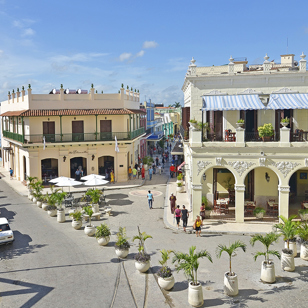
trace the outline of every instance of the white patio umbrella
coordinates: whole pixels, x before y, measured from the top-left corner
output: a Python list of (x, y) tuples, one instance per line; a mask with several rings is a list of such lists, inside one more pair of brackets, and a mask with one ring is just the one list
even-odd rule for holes
[(92, 180), (93, 178), (104, 179), (105, 179), (105, 176), (93, 174), (92, 174), (85, 176), (81, 177), (81, 180), (87, 180), (85, 181)]
[(87, 186), (94, 186), (92, 187), (106, 184), (110, 181), (108, 181), (104, 180), (97, 177), (93, 177), (92, 179), (85, 182), (83, 184)]
[(70, 187), (77, 186), (77, 185), (81, 185), (83, 183), (78, 181), (77, 181), (71, 178), (66, 178), (68, 179), (64, 179), (55, 184), (56, 186), (63, 187), (69, 187), (69, 193), (70, 191)]
[(67, 179), (71, 179), (69, 178), (64, 176), (60, 176), (60, 177), (55, 178), (49, 181), (49, 183), (57, 183), (61, 181)]

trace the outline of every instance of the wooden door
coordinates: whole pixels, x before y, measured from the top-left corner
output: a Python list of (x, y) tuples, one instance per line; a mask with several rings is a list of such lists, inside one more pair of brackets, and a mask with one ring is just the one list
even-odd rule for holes
[(74, 142), (83, 141), (84, 139), (84, 125), (83, 121), (72, 121), (72, 139)]
[(45, 141), (48, 142), (55, 142), (55, 122), (43, 122), (43, 136), (45, 137)]
[(218, 196), (217, 195), (217, 173), (218, 169), (217, 168), (213, 168), (213, 190), (214, 200), (217, 200)]
[(112, 121), (110, 120), (100, 120), (100, 140), (112, 140)]
[(222, 141), (223, 137), (223, 112), (221, 111), (215, 111), (214, 114), (215, 132), (216, 137), (216, 141)]

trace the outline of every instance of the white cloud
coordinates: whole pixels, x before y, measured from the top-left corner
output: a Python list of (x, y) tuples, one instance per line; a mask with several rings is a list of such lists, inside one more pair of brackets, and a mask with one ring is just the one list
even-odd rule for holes
[(25, 30), (24, 28), (22, 35), (23, 37), (28, 36), (32, 36), (36, 33), (35, 32), (34, 30), (30, 28), (26, 28)]
[(119, 57), (119, 61), (124, 62), (122, 61), (129, 60), (132, 56), (132, 54), (130, 53), (122, 53)]
[(136, 57), (141, 57), (145, 54), (144, 50), (142, 50), (136, 54)]
[(78, 54), (66, 55), (57, 55), (50, 58), (51, 61), (58, 62), (69, 62), (73, 61), (80, 62), (87, 62), (93, 60), (94, 57), (96, 62), (98, 57), (108, 56), (108, 53), (76, 53)]
[(158, 45), (158, 43), (154, 41), (146, 41), (143, 43), (143, 47), (141, 47), (145, 49), (152, 48), (156, 48)]

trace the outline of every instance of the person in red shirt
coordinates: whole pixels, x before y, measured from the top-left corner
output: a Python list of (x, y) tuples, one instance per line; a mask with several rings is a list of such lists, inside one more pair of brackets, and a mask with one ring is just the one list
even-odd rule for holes
[(176, 219), (177, 227), (178, 230), (179, 228), (180, 221), (182, 213), (183, 212), (179, 209), (179, 205), (177, 205), (177, 209), (175, 210), (174, 215)]
[(175, 168), (173, 164), (170, 166), (170, 175), (172, 179), (173, 177), (175, 172)]

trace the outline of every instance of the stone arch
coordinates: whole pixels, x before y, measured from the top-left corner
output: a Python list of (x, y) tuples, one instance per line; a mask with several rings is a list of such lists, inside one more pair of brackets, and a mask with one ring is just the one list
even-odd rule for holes
[(59, 163), (59, 159), (54, 157), (49, 157), (47, 158), (41, 159), (41, 170), (40, 175), (41, 173), (41, 179), (46, 183), (51, 179), (58, 177), (59, 173), (59, 168), (58, 170)]

